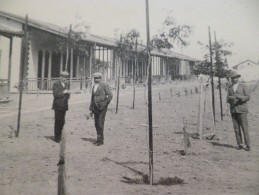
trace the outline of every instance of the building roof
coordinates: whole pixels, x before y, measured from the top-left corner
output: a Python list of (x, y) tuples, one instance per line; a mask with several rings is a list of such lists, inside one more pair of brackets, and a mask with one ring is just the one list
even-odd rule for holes
[(11, 37), (16, 36), (20, 37), (23, 36), (24, 33), (23, 32), (18, 30), (14, 28), (12, 28), (3, 24), (0, 23), (0, 35), (7, 37)]
[(232, 67), (234, 69), (235, 69), (239, 66), (247, 62), (254, 63), (252, 64), (258, 65), (259, 65), (259, 64), (258, 64), (253, 61), (249, 59), (247, 60), (246, 60)]
[[(32, 27), (46, 31), (50, 33), (58, 35), (63, 37), (67, 37), (68, 33), (68, 28), (58, 26), (58, 25), (53, 24), (45, 22), (40, 21), (35, 19), (29, 18), (28, 21), (28, 26), (32, 26)], [(112, 47), (116, 47), (116, 43), (112, 42), (111, 41), (99, 36), (88, 34), (84, 39), (84, 41), (86, 41)], [(17, 16), (19, 15), (11, 14), (6, 12), (0, 11), (0, 16), (2, 16), (24, 24), (25, 22), (25, 17)]]
[[(29, 18), (28, 21), (28, 26), (29, 26), (46, 31), (53, 34), (61, 36), (65, 38), (68, 36), (68, 28), (58, 26), (58, 25), (40, 21), (35, 19)], [(83, 41), (86, 41), (95, 44), (95, 43), (101, 45), (109, 47), (117, 47), (116, 40), (114, 39), (98, 35), (88, 34), (83, 39)], [(175, 58), (192, 61), (200, 61), (196, 59), (185, 55), (184, 55), (168, 50), (167, 51), (163, 50), (163, 51), (156, 50), (152, 50), (151, 54), (159, 56)], [(25, 23), (25, 17), (23, 17), (13, 14), (5, 12), (0, 10), (0, 16), (19, 22), (23, 24)], [(10, 29), (2, 27), (2, 31), (8, 33), (13, 34), (17, 33), (17, 35), (21, 33), (22, 32), (17, 32), (13, 31)], [(1, 25), (0, 27), (0, 33), (1, 31)], [(141, 46), (145, 47), (144, 45)]]

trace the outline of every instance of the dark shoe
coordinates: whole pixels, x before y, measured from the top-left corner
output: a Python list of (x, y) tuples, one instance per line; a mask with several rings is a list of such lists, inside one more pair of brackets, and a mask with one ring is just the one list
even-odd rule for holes
[(60, 143), (61, 140), (57, 138), (55, 138), (55, 142), (58, 143)]
[(95, 145), (101, 141), (97, 140), (93, 142), (93, 145)]
[(241, 150), (243, 148), (242, 145), (237, 145), (236, 148), (237, 150)]
[(250, 146), (247, 146), (243, 149), (246, 151), (250, 151), (251, 150)]
[(94, 145), (99, 146), (100, 146), (104, 144), (101, 140), (100, 142), (98, 142)]

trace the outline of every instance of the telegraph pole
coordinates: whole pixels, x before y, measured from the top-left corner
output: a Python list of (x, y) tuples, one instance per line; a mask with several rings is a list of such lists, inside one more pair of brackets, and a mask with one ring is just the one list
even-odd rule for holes
[(149, 15), (149, 7), (148, 0), (146, 0), (146, 23), (147, 41), (147, 52), (148, 72), (148, 116), (149, 126), (148, 124), (149, 130), (149, 177), (150, 185), (153, 185), (153, 138), (152, 121), (152, 87), (151, 83), (152, 83), (151, 79), (152, 75), (151, 61), (150, 56), (150, 40)]

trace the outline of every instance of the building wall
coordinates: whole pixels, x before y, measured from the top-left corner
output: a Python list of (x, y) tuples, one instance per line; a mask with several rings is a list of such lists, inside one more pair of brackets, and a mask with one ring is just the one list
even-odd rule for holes
[(7, 37), (0, 36), (0, 79), (7, 79), (8, 77), (8, 57), (9, 45), (10, 39), (6, 38)]
[(246, 82), (252, 81), (256, 81), (259, 80), (259, 65), (253, 63), (249, 61), (242, 64), (235, 68), (236, 72), (240, 74), (242, 79)]
[[(15, 37), (13, 37), (12, 56), (11, 78), (10, 83), (10, 91), (13, 92), (17, 92), (17, 88), (13, 88), (19, 81), (20, 60), (21, 50), (21, 38)], [(0, 49), (1, 53), (0, 60), (0, 78), (2, 79), (6, 79), (8, 78), (8, 74), (9, 54), (9, 49), (10, 39), (3, 36), (0, 36)], [(19, 23), (12, 20), (7, 19), (1, 16), (0, 17), (0, 23), (7, 26), (14, 31), (22, 31), (22, 24)]]
[[(20, 62), (20, 58), (21, 52), (20, 47), (21, 49), (21, 38), (13, 38), (12, 56), (11, 63), (11, 73), (10, 88), (10, 92), (17, 92), (17, 88), (14, 88), (15, 85), (19, 83)], [(1, 52), (0, 63), (0, 78), (3, 79), (8, 79), (8, 75), (9, 55), (10, 39), (2, 36), (0, 38), (0, 48)]]

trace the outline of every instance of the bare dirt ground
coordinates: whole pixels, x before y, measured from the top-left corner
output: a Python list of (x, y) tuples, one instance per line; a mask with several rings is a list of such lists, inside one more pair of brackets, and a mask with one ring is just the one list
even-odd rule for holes
[[(183, 117), (186, 121), (186, 129), (189, 134), (195, 133), (197, 128), (198, 106), (199, 95), (195, 93), (195, 87), (198, 83), (187, 83), (153, 86), (153, 117), (154, 177), (154, 186), (147, 185), (143, 180), (149, 173), (148, 130), (143, 124), (147, 124), (147, 108), (145, 102), (144, 87), (137, 87), (135, 109), (131, 109), (132, 103), (132, 87), (121, 90), (119, 110), (118, 114), (114, 114), (116, 96), (115, 95), (106, 116), (104, 145), (97, 147), (92, 144), (96, 136), (93, 119), (87, 120), (85, 116), (88, 112), (90, 93), (72, 94), (70, 101), (70, 109), (66, 116), (66, 158), (67, 190), (69, 195), (108, 194), (142, 194), (147, 195), (154, 194), (177, 194), (181, 195), (192, 194), (212, 195), (225, 194), (254, 195), (259, 194), (259, 121), (259, 87), (252, 94), (249, 104), (250, 112), (248, 116), (252, 150), (248, 152), (243, 150), (239, 151), (235, 149), (236, 142), (230, 116), (224, 116), (224, 121), (220, 120), (218, 95), (216, 95), (216, 133), (219, 140), (202, 140), (190, 138), (191, 145), (186, 156), (180, 153), (184, 149), (183, 140)], [(20, 134), (17, 139), (14, 134), (17, 124), (18, 95), (12, 95), (13, 101), (7, 104), (0, 104), (0, 195), (44, 195), (57, 194), (58, 163), (59, 159), (60, 144), (56, 143), (52, 140), (53, 136), (54, 115), (51, 109), (52, 95), (48, 94), (41, 95), (29, 94), (23, 96), (23, 102)], [(212, 126), (210, 98), (208, 94), (205, 120), (205, 129), (210, 130)], [(176, 185), (161, 185), (161, 179), (167, 179), (173, 177)], [(184, 89), (192, 89), (193, 93), (185, 96)], [(223, 89), (223, 103), (226, 93)], [(224, 102), (224, 114), (227, 109)], [(180, 97), (175, 94), (180, 91)], [(171, 99), (170, 87), (173, 95)], [(217, 89), (214, 94), (219, 94)]]

